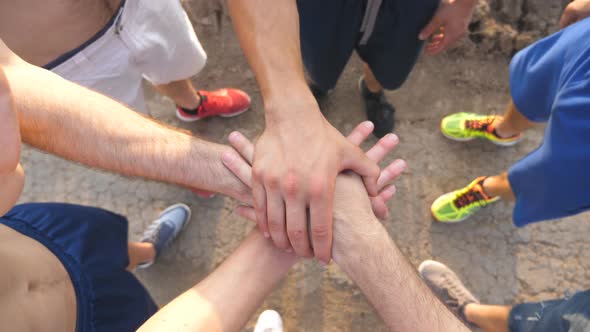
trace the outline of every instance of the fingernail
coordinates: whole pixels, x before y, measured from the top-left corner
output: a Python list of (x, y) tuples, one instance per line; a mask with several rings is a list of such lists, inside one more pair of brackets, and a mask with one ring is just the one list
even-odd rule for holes
[(419, 39), (423, 41), (424, 39), (425, 41), (425, 36), (422, 34), (420, 34), (419, 37)]
[(387, 135), (388, 140), (393, 141), (391, 142), (395, 142), (399, 141), (399, 137), (398, 139), (397, 135), (393, 134), (389, 134)]
[(227, 151), (222, 154), (222, 160), (227, 163), (231, 163), (233, 161), (233, 157), (234, 157), (232, 153), (228, 151)]
[(266, 239), (270, 238), (270, 236), (268, 232), (264, 232), (263, 234), (265, 238), (268, 238)]
[(394, 167), (398, 170), (405, 169), (407, 165), (405, 161), (403, 160), (398, 160), (394, 162)]
[(374, 127), (374, 124), (370, 121), (365, 121), (363, 124), (365, 127), (370, 129)]
[(390, 193), (395, 194), (397, 190), (395, 186), (391, 186), (386, 190)]
[(234, 140), (238, 138), (239, 134), (237, 132), (233, 132), (229, 135), (229, 139), (232, 140)]

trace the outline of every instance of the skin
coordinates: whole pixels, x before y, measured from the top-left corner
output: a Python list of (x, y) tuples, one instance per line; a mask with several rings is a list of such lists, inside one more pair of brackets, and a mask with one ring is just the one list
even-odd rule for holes
[[(466, 327), (444, 306), (421, 280), (414, 269), (399, 250), (373, 212), (373, 205), (360, 178), (352, 172), (344, 172), (337, 177), (334, 207), (334, 239), (333, 254), (334, 260), (362, 290), (391, 331), (469, 331)], [(234, 156), (224, 155), (226, 165), (245, 183), (251, 183), (251, 178), (247, 163)], [(254, 148), (246, 138), (240, 135), (235, 135), (230, 141), (245, 160), (252, 160)], [(377, 162), (393, 149), (385, 137), (366, 153), (367, 157)], [(255, 212), (252, 208), (241, 207), (238, 212), (247, 218), (255, 220)], [(362, 125), (355, 130), (357, 136), (351, 134), (353, 143), (359, 143), (364, 139)], [(388, 183), (400, 175), (398, 173), (384, 183)], [(380, 178), (389, 176), (382, 173)], [(384, 193), (383, 187), (380, 194)]]
[[(281, 249), (295, 251), (299, 256), (308, 257), (313, 256), (327, 263), (331, 258), (334, 186), (337, 174), (344, 170), (351, 170), (362, 176), (369, 195), (375, 196), (378, 167), (363, 157), (361, 152), (345, 140), (324, 118), (304, 79), (301, 55), (297, 6), (295, 0), (227, 0), (234, 26), (245, 54), (257, 78), (264, 101), (266, 120), (265, 130), (256, 144), (252, 173), (254, 202), (259, 229)], [(426, 52), (433, 55), (441, 52), (465, 33), (475, 4), (475, 0), (444, 0), (433, 19), (420, 35), (422, 39), (431, 39)], [(379, 91), (381, 86), (376, 80), (369, 81), (372, 91)], [(309, 213), (311, 229), (307, 229), (307, 209)], [(442, 28), (443, 33), (434, 33), (438, 28)], [(307, 235), (308, 231), (311, 235), (311, 242)]]
[[(331, 259), (332, 239), (332, 210), (336, 175), (343, 170), (350, 169), (363, 176), (369, 192), (377, 196), (376, 183), (379, 172), (378, 166), (365, 157), (360, 149), (346, 140), (321, 114), (319, 108), (304, 79), (299, 38), (299, 21), (296, 2), (292, 0), (229, 0), (228, 5), (234, 26), (245, 54), (256, 76), (264, 102), (266, 127), (256, 146), (252, 171), (254, 203), (260, 230), (282, 250), (294, 250), (299, 256), (308, 257), (314, 256), (325, 263)], [(309, 208), (311, 230), (307, 228), (307, 212)], [(306, 235), (311, 232), (311, 242)]]
[(564, 28), (576, 22), (584, 19), (590, 16), (590, 0), (576, 0), (568, 4), (561, 17), (559, 22), (560, 28)]
[(429, 23), (423, 29), (419, 35), (419, 39), (428, 41), (424, 49), (424, 53), (431, 56), (437, 55), (445, 51), (453, 44), (466, 35), (470, 21), (478, 0), (442, 0), (437, 11)]
[(136, 176), (224, 194), (242, 201), (251, 201), (250, 190), (222, 165), (220, 156), (228, 147), (203, 140), (183, 131), (171, 128), (154, 120), (147, 118), (104, 96), (65, 80), (50, 72), (28, 64), (17, 56), (0, 41), (0, 63), (11, 86), (14, 106), (17, 112), (23, 141), (42, 150), (85, 165), (130, 176)]

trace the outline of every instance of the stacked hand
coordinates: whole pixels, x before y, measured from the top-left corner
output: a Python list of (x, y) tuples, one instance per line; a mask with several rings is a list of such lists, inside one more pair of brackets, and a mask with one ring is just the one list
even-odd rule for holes
[[(359, 181), (357, 176), (352, 176), (352, 172), (343, 173), (339, 175), (335, 184), (334, 219), (341, 220), (344, 216), (349, 217), (373, 213), (380, 218), (388, 217), (387, 201), (394, 196), (396, 189), (391, 183), (402, 173), (406, 166), (404, 160), (395, 160), (379, 172), (377, 183), (378, 195), (369, 198), (364, 185), (359, 186), (364, 189), (359, 192), (358, 188)], [(248, 139), (238, 132), (230, 134), (230, 142), (236, 151), (229, 151), (224, 154), (223, 159), (224, 164), (242, 181), (248, 185), (252, 185), (252, 175), (250, 164), (254, 157), (254, 146)], [(383, 138), (372, 148), (366, 152), (365, 157), (375, 163), (383, 159), (398, 143), (397, 136), (390, 134)], [(373, 127), (370, 122), (365, 122), (356, 127), (348, 137), (349, 142), (356, 146), (363, 142), (371, 134)], [(243, 206), (238, 208), (238, 214), (252, 220), (257, 220), (257, 213), (250, 207)], [(301, 237), (309, 238), (306, 231)]]

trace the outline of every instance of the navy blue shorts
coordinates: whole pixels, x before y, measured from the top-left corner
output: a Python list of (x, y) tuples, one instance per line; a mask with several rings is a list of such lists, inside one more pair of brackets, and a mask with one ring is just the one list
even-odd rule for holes
[(512, 98), (519, 111), (531, 121), (547, 122), (542, 144), (534, 151), (511, 167), (508, 173), (510, 183), (516, 198), (513, 216), (515, 225), (524, 226), (533, 222), (570, 216), (590, 209), (590, 196), (588, 190), (590, 183), (590, 46), (587, 39), (590, 32), (590, 19), (585, 19), (537, 42), (515, 55), (510, 65), (510, 85)]
[(60, 261), (68, 272), (75, 290), (77, 301), (77, 332), (125, 332), (134, 331), (157, 311), (157, 306), (141, 283), (125, 268), (129, 265), (128, 252), (128, 221), (123, 217), (101, 209), (64, 204), (46, 203), (18, 205), (0, 219), (0, 223), (9, 227), (37, 241), (49, 249)]
[(590, 291), (584, 291), (576, 294), (570, 298), (539, 302), (537, 303), (525, 303), (514, 306), (511, 310), (509, 318), (509, 328), (511, 332), (531, 332), (535, 331), (548, 332), (579, 332), (590, 331)]
[(333, 88), (354, 50), (369, 66), (382, 86), (387, 89), (397, 89), (402, 85), (411, 71), (421, 51), (423, 42), (418, 39), (419, 32), (423, 29), (433, 16), (439, 4), (439, 0), (383, 0), (379, 12), (373, 33), (366, 45), (358, 45), (362, 35), (360, 31), (366, 6), (368, 0), (297, 0), (300, 22), (301, 49), (304, 63), (310, 77), (318, 87), (325, 91)]

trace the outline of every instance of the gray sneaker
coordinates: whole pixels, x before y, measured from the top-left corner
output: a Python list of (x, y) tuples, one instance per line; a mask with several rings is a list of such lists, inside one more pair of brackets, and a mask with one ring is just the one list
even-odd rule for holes
[[(171, 206), (164, 210), (159, 216), (159, 218), (152, 222), (145, 231), (141, 241), (142, 242), (152, 243), (156, 251), (156, 257), (176, 239), (179, 234), (189, 223), (191, 216), (191, 210), (187, 205), (179, 203)], [(154, 261), (139, 264), (138, 268), (146, 268), (152, 265)]]
[(466, 305), (470, 303), (480, 303), (478, 299), (469, 291), (454, 272), (442, 263), (430, 260), (426, 260), (420, 264), (418, 270), (421, 277), (425, 282), (446, 306), (465, 322), (471, 325), (471, 323), (467, 321), (463, 310)]

